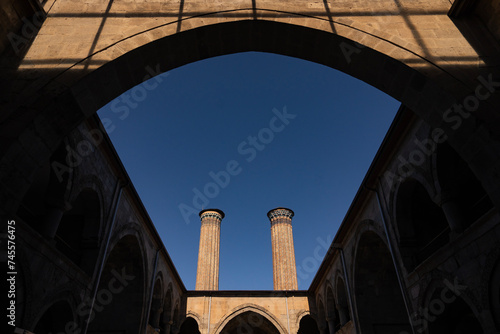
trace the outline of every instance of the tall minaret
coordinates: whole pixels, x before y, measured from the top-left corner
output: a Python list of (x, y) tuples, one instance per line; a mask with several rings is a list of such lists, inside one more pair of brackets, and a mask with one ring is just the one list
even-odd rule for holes
[(198, 259), (197, 274), (195, 290), (218, 290), (219, 276), (219, 260), (220, 238), (220, 230), (221, 222), (225, 215), (224, 215), (223, 211), (216, 209), (207, 209), (201, 211), (199, 214), (201, 221), (201, 228)]
[(294, 212), (289, 209), (279, 207), (268, 212), (267, 216), (270, 220), (271, 224), (272, 248), (273, 258), (273, 272), (274, 290), (297, 290), (298, 288), (294, 249), (293, 241), (292, 226), (291, 222)]

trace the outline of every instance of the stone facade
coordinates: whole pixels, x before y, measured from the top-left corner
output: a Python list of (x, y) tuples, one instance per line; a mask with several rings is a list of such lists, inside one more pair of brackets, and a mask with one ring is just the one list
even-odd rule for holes
[[(199, 332), (218, 334), (223, 332), (242, 333), (258, 331), (258, 328), (265, 328), (264, 324), (269, 322), (274, 328), (267, 327), (267, 332), (274, 332), (279, 334), (296, 333), (300, 326), (300, 321), (302, 317), (309, 314), (309, 299), (306, 291), (223, 291), (208, 293), (188, 292), (187, 297), (187, 311), (186, 316), (194, 318), (199, 325)], [(248, 318), (240, 318), (246, 314), (253, 314)], [(236, 324), (231, 323), (236, 319)]]
[[(21, 204), (15, 217), (17, 242), (17, 262), (19, 266), (17, 308), (17, 327), (37, 333), (64, 333), (121, 331), (125, 333), (141, 333), (149, 326), (167, 331), (178, 329), (183, 318), (185, 288), (164, 246), (133, 187), (107, 136), (92, 136), (99, 127), (99, 119), (94, 119), (82, 124), (65, 139), (59, 154), (55, 154), (36, 175), (37, 182), (29, 189)], [(86, 156), (70, 155), (83, 146), (91, 148)], [(57, 208), (54, 203), (68, 203)]]
[[(428, 333), (452, 333), (460, 328), (466, 332), (497, 333), (499, 314), (496, 310), (499, 300), (491, 294), (498, 290), (498, 282), (493, 281), (499, 266), (500, 216), (497, 208), (486, 194), (471, 169), (444, 141), (434, 137), (435, 131), (403, 107), (379, 152), (376, 159), (359, 190), (309, 290), (315, 295), (318, 326), (326, 332), (341, 331), (347, 325), (352, 333), (398, 333), (414, 331)], [(403, 138), (394, 139), (398, 130), (405, 134)], [(388, 158), (383, 164), (382, 157)]]

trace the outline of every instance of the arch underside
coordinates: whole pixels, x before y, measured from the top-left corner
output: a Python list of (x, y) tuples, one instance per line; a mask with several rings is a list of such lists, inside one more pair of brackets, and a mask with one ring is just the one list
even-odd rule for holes
[(277, 318), (264, 307), (253, 304), (242, 304), (222, 317), (220, 322), (214, 327), (213, 332), (215, 334), (224, 334), (229, 331), (233, 334), (239, 334), (243, 332), (250, 332), (258, 331), (259, 333), (280, 334), (286, 334), (287, 331)]
[[(391, 50), (399, 50), (405, 54), (405, 61), (368, 47), (361, 46), (338, 34), (293, 24), (262, 20), (241, 20), (233, 22), (207, 25), (160, 38), (124, 53), (120, 42), (105, 51), (115, 50), (113, 59), (100, 60), (95, 64), (103, 64), (97, 69), (70, 67), (65, 70), (42, 67), (36, 70), (21, 67), (13, 76), (12, 85), (31, 76), (30, 87), (11, 99), (7, 109), (12, 117), (5, 122), (8, 135), (0, 149), (1, 161), (7, 167), (2, 170), (2, 180), (13, 204), (5, 207), (6, 211), (15, 210), (25, 191), (19, 184), (29, 183), (37, 165), (47, 158), (41, 152), (53, 152), (64, 137), (81, 122), (120, 94), (153, 76), (198, 60), (239, 52), (254, 51), (268, 52), (300, 58), (334, 68), (366, 82), (399, 100), (434, 127), (440, 127), (449, 135), (452, 146), (463, 144), (457, 137), (469, 138), (469, 145), (475, 145), (485, 152), (482, 156), (498, 156), (498, 151), (484, 144), (484, 136), (493, 137), (500, 132), (493, 129), (500, 124), (494, 121), (479, 124), (473, 118), (478, 115), (491, 116), (489, 112), (493, 97), (481, 106), (482, 114), (478, 113), (468, 119), (470, 124), (454, 130), (442, 117), (444, 110), (472, 89), (443, 69), (405, 49), (372, 36), (381, 43), (389, 43)], [(25, 166), (17, 166), (11, 162), (24, 150), (31, 159)], [(352, 36), (361, 39), (365, 34), (349, 27)], [(494, 188), (495, 182), (481, 180), (486, 187)], [(21, 148), (16, 144), (22, 135), (24, 143)], [(470, 65), (458, 66), (460, 71), (466, 71)], [(98, 54), (86, 59), (86, 63), (94, 61)], [(18, 170), (25, 171), (24, 175), (18, 175)], [(375, 41), (365, 39), (368, 45)], [(412, 63), (409, 58), (419, 59)], [(12, 174), (18, 178), (14, 182)], [(24, 120), (20, 125), (18, 119)]]
[(225, 334), (255, 333), (256, 334), (281, 334), (279, 330), (264, 316), (258, 313), (251, 311), (247, 311), (239, 314), (230, 320), (229, 320), (220, 333)]
[(396, 334), (406, 331), (411, 333), (411, 328), (409, 323), (404, 301), (399, 286), (397, 277), (388, 248), (379, 236), (374, 232), (369, 231), (363, 233), (360, 237), (356, 254), (354, 278), (354, 294), (356, 299), (357, 311), (360, 328), (363, 333), (392, 333)]
[[(38, 71), (47, 72), (46, 77), (55, 78), (46, 89), (55, 89), (56, 82), (61, 82), (71, 87), (71, 95), (86, 115), (96, 112), (101, 107), (123, 92), (153, 76), (196, 61), (213, 57), (241, 52), (258, 51), (290, 56), (318, 63), (339, 70), (359, 79), (385, 92), (414, 110), (418, 111), (423, 108), (417, 104), (426, 103), (421, 94), (428, 94), (427, 98), (432, 97), (432, 101), (438, 100), (442, 103), (451, 105), (454, 101), (453, 88), (461, 94), (467, 94), (473, 87), (468, 88), (447, 71), (421, 56), (380, 38), (371, 37), (381, 43), (390, 44), (385, 53), (365, 45), (356, 44), (361, 37), (353, 33), (358, 30), (349, 28), (350, 35), (358, 38), (349, 39), (339, 34), (293, 24), (262, 20), (239, 20), (239, 21), (202, 26), (194, 29), (163, 37), (132, 49), (125, 53), (120, 49), (119, 57), (100, 60), (99, 54), (83, 59), (73, 67), (63, 70), (46, 68)], [(391, 55), (395, 49), (402, 53), (399, 58)], [(86, 68), (80, 69), (80, 64), (91, 64)], [(117, 49), (120, 43), (108, 48)], [(20, 74), (24, 71), (21, 66)]]

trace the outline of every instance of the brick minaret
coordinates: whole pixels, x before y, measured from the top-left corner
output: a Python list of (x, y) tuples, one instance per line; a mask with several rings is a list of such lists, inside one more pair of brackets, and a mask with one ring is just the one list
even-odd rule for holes
[(294, 250), (292, 228), (291, 220), (294, 214), (292, 210), (285, 208), (277, 208), (268, 212), (267, 216), (270, 219), (271, 225), (273, 263), (273, 272), (274, 290), (297, 290), (298, 288)]
[(195, 290), (218, 290), (219, 276), (219, 259), (220, 237), (220, 230), (221, 222), (225, 215), (221, 210), (215, 209), (206, 209), (199, 213), (201, 221), (201, 228), (199, 248), (198, 262), (196, 283)]

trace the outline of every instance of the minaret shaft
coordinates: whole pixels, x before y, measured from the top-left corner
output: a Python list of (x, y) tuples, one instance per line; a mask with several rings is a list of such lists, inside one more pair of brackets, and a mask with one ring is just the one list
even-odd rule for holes
[(224, 217), (224, 213), (220, 210), (214, 209), (200, 211), (201, 224), (199, 250), (196, 283), (195, 290), (218, 290), (219, 276), (219, 261), (220, 239), (220, 232), (221, 222)]
[(272, 253), (273, 255), (273, 274), (274, 290), (297, 290), (298, 288), (294, 249), (291, 219), (294, 214), (292, 210), (282, 208), (278, 208), (273, 210), (269, 211), (268, 216), (271, 222)]

